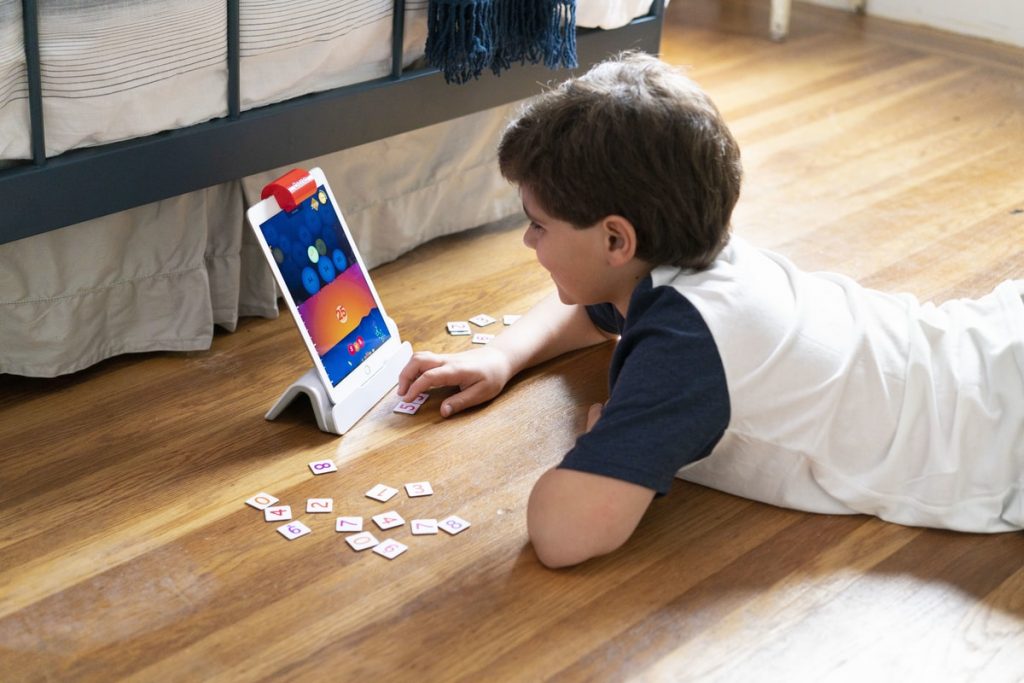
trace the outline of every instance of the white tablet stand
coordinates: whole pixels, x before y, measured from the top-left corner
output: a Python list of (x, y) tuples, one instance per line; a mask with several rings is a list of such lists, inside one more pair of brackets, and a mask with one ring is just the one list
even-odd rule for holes
[(376, 372), (336, 403), (332, 400), (315, 368), (311, 368), (285, 391), (265, 416), (267, 420), (273, 420), (300, 394), (307, 394), (313, 409), (318, 427), (323, 431), (339, 435), (344, 434), (397, 384), (399, 373), (411, 358), (412, 348), (410, 342), (402, 342), (396, 353)]

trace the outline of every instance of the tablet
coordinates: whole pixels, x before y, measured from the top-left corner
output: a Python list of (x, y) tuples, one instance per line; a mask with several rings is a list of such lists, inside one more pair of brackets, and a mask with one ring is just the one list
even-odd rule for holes
[(322, 382), (333, 402), (337, 403), (373, 377), (399, 349), (400, 339), (393, 321), (387, 316), (322, 170), (314, 167), (303, 180), (307, 186), (300, 201), (282, 210), (275, 196), (269, 196), (247, 210), (247, 216)]

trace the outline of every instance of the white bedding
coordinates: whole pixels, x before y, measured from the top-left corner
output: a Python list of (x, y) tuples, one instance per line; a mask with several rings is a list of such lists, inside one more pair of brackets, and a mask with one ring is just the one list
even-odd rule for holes
[[(0, 372), (49, 377), (74, 372), (115, 355), (141, 351), (206, 349), (211, 344), (214, 324), (233, 330), (240, 316), (277, 316), (277, 295), (271, 275), (244, 222), (244, 208), (257, 200), (262, 185), (288, 169), (282, 168), (0, 246)], [(296, 164), (307, 167), (318, 165), (325, 170), (369, 268), (390, 260), (430, 239), (507, 218), (521, 211), (515, 191), (498, 174), (494, 147), (513, 104)], [(331, 41), (350, 46), (351, 32), (312, 43), (312, 51), (266, 42), (246, 55), (244, 45), (256, 46), (255, 33), (243, 40), (243, 64), (262, 62), (263, 78), (242, 79), (244, 107), (292, 96), (317, 81), (317, 89), (334, 87), (350, 77), (335, 66), (342, 52)], [(577, 15), (608, 29), (648, 11), (651, 0), (580, 0)], [(53, 129), (67, 141), (95, 143), (113, 130), (81, 122), (51, 124), (47, 110), (47, 140)], [(174, 104), (173, 88), (159, 97), (167, 107), (157, 114), (180, 125), (210, 114), (213, 104), (204, 112)], [(147, 107), (139, 103), (129, 115), (91, 104), (85, 118), (116, 118), (119, 125), (136, 117), (147, 118)], [(19, 107), (0, 107), (0, 148), (6, 144)], [(212, 70), (199, 79), (222, 100), (225, 87)], [(389, 57), (364, 59), (359, 69), (390, 71)], [(144, 0), (165, 6), (188, 5), (198, 12), (208, 0)], [(406, 58), (417, 40), (422, 53), (423, 35), (409, 22)], [(296, 5), (268, 0), (247, 0), (242, 7)], [(19, 11), (20, 1), (0, 0), (0, 13)], [(421, 11), (426, 2), (407, 2), (410, 12)], [(109, 0), (81, 0), (80, 6), (108, 4)], [(0, 80), (4, 72), (4, 47), (0, 43)], [(386, 45), (390, 43), (390, 11), (387, 15)]]

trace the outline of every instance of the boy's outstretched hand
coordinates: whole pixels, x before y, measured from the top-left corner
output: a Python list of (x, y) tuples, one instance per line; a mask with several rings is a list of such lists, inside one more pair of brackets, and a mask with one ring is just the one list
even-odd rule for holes
[(410, 400), (417, 395), (440, 387), (457, 386), (461, 391), (443, 400), (440, 411), (442, 416), (447, 417), (471, 407), (486, 402), (499, 394), (514, 373), (512, 365), (507, 354), (496, 348), (481, 348), (457, 353), (441, 355), (429, 352), (416, 352), (399, 376), (398, 393), (405, 400)]

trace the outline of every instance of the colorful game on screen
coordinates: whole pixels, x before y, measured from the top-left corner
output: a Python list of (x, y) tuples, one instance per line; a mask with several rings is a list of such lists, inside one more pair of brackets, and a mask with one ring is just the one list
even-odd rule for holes
[(331, 381), (335, 386), (389, 338), (390, 334), (366, 282), (365, 276), (353, 252), (326, 191), (321, 187), (292, 212), (281, 211), (259, 226), (303, 322)]

